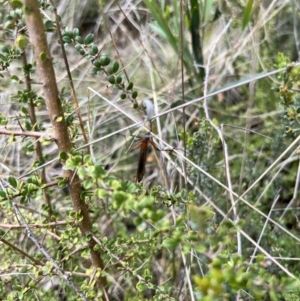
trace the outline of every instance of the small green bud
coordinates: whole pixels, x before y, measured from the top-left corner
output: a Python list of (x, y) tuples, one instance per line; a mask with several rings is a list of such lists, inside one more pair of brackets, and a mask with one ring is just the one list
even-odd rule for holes
[(87, 45), (92, 43), (94, 39), (94, 34), (90, 33), (91, 34), (88, 34), (84, 40), (84, 44)]
[(134, 83), (130, 82), (127, 87), (127, 90), (131, 90), (133, 88), (133, 84)]
[(84, 39), (80, 36), (76, 36), (75, 39), (79, 44), (84, 44)]
[(109, 83), (114, 84), (115, 84), (115, 77), (116, 76), (112, 75), (107, 78), (109, 79), (107, 79)]
[(134, 99), (138, 96), (138, 92), (137, 91), (133, 91), (132, 96), (133, 100)]
[(110, 61), (110, 58), (106, 56), (101, 56), (99, 62), (100, 60), (100, 62), (102, 66), (106, 66), (109, 65)]
[(122, 77), (121, 76), (117, 76), (116, 79), (116, 83), (119, 84), (122, 82)]
[(116, 73), (118, 71), (119, 67), (119, 63), (116, 61), (115, 63), (114, 61), (113, 70), (112, 68), (113, 73)]

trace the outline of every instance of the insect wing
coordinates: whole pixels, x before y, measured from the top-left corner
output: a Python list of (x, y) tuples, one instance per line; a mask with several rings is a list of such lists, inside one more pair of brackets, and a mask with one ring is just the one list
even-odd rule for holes
[(140, 152), (138, 165), (137, 174), (137, 181), (140, 182), (142, 181), (145, 171), (146, 160), (147, 154), (148, 141), (144, 141), (146, 142), (141, 142), (140, 148)]

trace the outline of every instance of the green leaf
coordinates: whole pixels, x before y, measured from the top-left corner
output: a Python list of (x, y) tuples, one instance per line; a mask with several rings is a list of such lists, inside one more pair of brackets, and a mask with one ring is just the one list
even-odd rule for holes
[(94, 179), (98, 179), (102, 177), (105, 173), (105, 171), (101, 165), (94, 165), (96, 166), (92, 166), (88, 167), (88, 170), (91, 175)]
[(114, 62), (112, 69), (113, 73), (116, 73), (118, 71), (119, 67), (119, 63), (117, 62), (118, 61)]
[(5, 46), (1, 46), (0, 48), (0, 52), (7, 54), (9, 54), (10, 50), (7, 46), (3, 45)]
[(206, 0), (205, 2), (204, 17), (204, 22), (208, 22), (210, 17), (211, 13), (212, 6), (214, 1), (212, 0)]
[(100, 60), (100, 62), (102, 66), (106, 66), (109, 65), (110, 61), (110, 58), (106, 56), (101, 56), (99, 62)]
[(74, 116), (72, 115), (68, 115), (68, 117), (67, 115), (65, 119), (67, 126), (73, 125), (72, 124), (74, 120)]
[(66, 36), (63, 36), (62, 40), (67, 44), (71, 44), (72, 42), (71, 38), (69, 36), (65, 35)]
[(163, 241), (162, 245), (167, 248), (173, 249), (177, 247), (178, 246), (180, 241), (177, 239), (171, 238), (167, 238)]
[(90, 55), (93, 56), (97, 55), (98, 51), (98, 47), (94, 44), (92, 44), (91, 49), (89, 52)]
[(139, 281), (136, 285), (136, 289), (140, 292), (142, 292), (146, 290), (147, 288), (146, 284), (145, 283), (140, 281), (140, 283)]
[(9, 184), (14, 188), (17, 188), (18, 184), (17, 180), (14, 178), (16, 177), (10, 176), (9, 175), (8, 180)]
[(138, 92), (137, 91), (133, 91), (132, 96), (133, 99), (137, 98), (138, 94)]
[(75, 39), (79, 44), (84, 44), (84, 39), (80, 36), (76, 36)]
[(142, 198), (139, 203), (136, 203), (136, 205), (140, 208), (152, 208), (152, 206), (154, 202), (154, 197), (150, 196), (146, 196)]
[(97, 68), (100, 69), (102, 67), (100, 61), (96, 60), (95, 62), (94, 60), (92, 64)]
[(18, 8), (22, 8), (23, 4), (22, 1), (16, 0), (11, 0), (10, 2), (12, 7), (15, 9)]
[(6, 192), (4, 190), (0, 190), (0, 199), (6, 199), (7, 195), (6, 197)]
[(117, 76), (116, 78), (116, 82), (117, 84), (121, 84), (122, 80), (122, 77), (121, 76)]
[(11, 143), (16, 141), (16, 139), (14, 135), (12, 134), (11, 134), (8, 140), (8, 143)]
[(68, 29), (67, 27), (63, 34), (63, 37), (67, 36), (68, 37), (71, 39), (73, 38), (73, 32), (69, 30)]
[(19, 77), (17, 75), (13, 75), (10, 77), (12, 79), (10, 80), (19, 81)]
[(28, 197), (26, 196), (22, 196), (20, 199), (20, 204), (26, 204), (28, 201)]
[(133, 84), (134, 83), (130, 82), (127, 87), (126, 90), (131, 90), (133, 88)]
[(114, 84), (115, 84), (115, 76), (114, 75), (110, 75), (107, 80), (108, 80), (109, 83)]
[(251, 16), (253, 5), (253, 0), (248, 0), (248, 1), (245, 8), (244, 13), (242, 24), (242, 29), (244, 30), (247, 25), (249, 22)]
[(127, 200), (128, 196), (126, 193), (119, 191), (115, 191), (113, 195), (113, 199), (115, 200), (117, 207), (118, 207), (124, 202)]
[(63, 170), (74, 170), (79, 166), (80, 166), (82, 162), (82, 157), (80, 155), (76, 155), (78, 156), (74, 156), (69, 158), (68, 159), (63, 167)]
[(91, 34), (88, 34), (84, 40), (84, 44), (87, 45), (92, 43), (94, 39), (94, 34), (90, 33)]
[(84, 51), (81, 45), (77, 44), (76, 43), (75, 48), (79, 53), (83, 50)]
[(93, 160), (91, 155), (87, 154), (88, 155), (84, 155), (83, 160), (84, 163), (88, 165), (94, 165)]
[(153, 222), (156, 222), (162, 219), (164, 215), (164, 214), (163, 210), (159, 209), (158, 210), (151, 212), (151, 215), (150, 213), (149, 217)]
[(113, 72), (113, 67), (111, 66), (107, 68), (106, 71), (109, 75), (111, 75), (115, 72)]
[(73, 31), (73, 35), (75, 38), (75, 40), (78, 35), (79, 37), (79, 29), (78, 28), (74, 28)]
[[(104, 189), (99, 188), (97, 191), (97, 197), (101, 199), (106, 198), (108, 195), (108, 191)], [(1, 194), (0, 196), (1, 198)]]
[(161, 30), (160, 34), (161, 32), (168, 41), (174, 50), (175, 51), (177, 52), (178, 48), (178, 38), (174, 36), (170, 29), (167, 19), (163, 17), (162, 11), (158, 5), (154, 1), (148, 0), (144, 0), (145, 5), (147, 6), (151, 13), (151, 14), (154, 18), (158, 24)]
[[(192, 45), (193, 55), (196, 62), (199, 66), (203, 65), (204, 63), (202, 49), (202, 43), (200, 35), (200, 16), (198, 0), (191, 0), (190, 26), (190, 31), (192, 39)], [(189, 57), (190, 55), (188, 49), (184, 49), (185, 61), (186, 62), (190, 61)], [(204, 78), (204, 68), (199, 67), (201, 77)], [(205, 13), (210, 13), (210, 7), (207, 8), (206, 5), (210, 5), (207, 3), (210, 1), (205, 1), (205, 9), (209, 10), (209, 11)], [(198, 73), (197, 69), (194, 71)]]
[(68, 159), (68, 155), (67, 152), (63, 151), (64, 152), (60, 152), (59, 157), (61, 160), (67, 160)]
[(287, 279), (285, 284), (284, 286), (284, 290), (287, 291), (295, 290), (299, 288), (300, 286), (300, 280), (298, 279), (294, 279), (291, 278)]
[(46, 31), (49, 31), (54, 29), (54, 23), (50, 20), (46, 20), (46, 22), (44, 24)]

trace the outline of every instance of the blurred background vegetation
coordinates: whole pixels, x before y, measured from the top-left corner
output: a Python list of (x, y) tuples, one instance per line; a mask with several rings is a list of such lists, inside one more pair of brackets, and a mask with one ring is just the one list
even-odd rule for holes
[[(63, 39), (85, 129), (90, 144), (90, 154), (86, 158), (86, 150), (66, 71), (51, 2), (39, 0), (62, 103), (74, 146), (82, 157), (81, 163), (70, 167), (79, 172), (93, 223), (93, 235), (98, 238), (105, 266), (103, 271), (93, 271), (85, 246), (86, 242), (76, 227), (77, 217), (74, 213), (62, 175), (62, 167), (56, 145), (45, 137), (41, 138), (47, 183), (54, 183), (45, 190), (40, 174), (42, 161), (36, 157), (36, 141), (29, 137), (17, 137), (14, 132), (25, 130), (51, 133), (51, 123), (44, 102), (41, 84), (35, 70), (35, 61), (26, 30), (21, 1), (1, 1), (0, 28), (1, 149), (0, 156), (1, 176), (0, 209), (0, 300), (79, 300), (79, 296), (62, 279), (36, 246), (27, 238), (25, 228), (21, 227), (11, 205), (12, 200), (18, 204), (39, 241), (90, 300), (300, 300), (299, 287), (299, 180), (298, 119), (300, 111), (300, 70), (297, 64), (300, 56), (300, 5), (297, 0), (218, 0), (180, 0), (55, 1), (61, 21)], [(151, 121), (159, 148), (174, 148), (174, 152), (149, 150), (143, 183), (135, 183), (139, 150), (130, 145), (134, 135), (144, 136), (147, 130), (129, 126), (143, 119), (141, 104), (143, 99), (151, 99), (159, 116)], [(108, 280), (107, 295), (94, 287), (95, 272), (101, 272)], [(37, 118), (35, 125), (30, 122), (28, 104), (32, 101)], [(31, 75), (32, 91), (25, 86), (25, 75)], [(51, 201), (46, 202), (42, 191), (46, 191)], [(11, 131), (11, 135), (3, 135), (5, 129)], [(33, 256), (38, 262), (32, 261), (28, 256)], [(27, 64), (22, 61), (25, 52)]]

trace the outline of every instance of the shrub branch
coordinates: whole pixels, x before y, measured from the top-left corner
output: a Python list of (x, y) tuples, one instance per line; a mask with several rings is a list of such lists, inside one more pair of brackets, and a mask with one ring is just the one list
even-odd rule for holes
[[(46, 36), (44, 31), (44, 27), (39, 9), (39, 5), (37, 0), (26, 0), (24, 9), (25, 17), (31, 44), (33, 45), (38, 75), (43, 85), (44, 96), (53, 130), (55, 140), (57, 144), (59, 152), (70, 152), (72, 147), (72, 143), (69, 137), (68, 132), (67, 125), (65, 121), (62, 105), (60, 100), (54, 71), (51, 56), (47, 45)], [(68, 186), (74, 210), (82, 216), (81, 220), (78, 224), (83, 235), (86, 236), (90, 234), (92, 230), (92, 224), (90, 219), (87, 205), (81, 198), (81, 193), (82, 191), (79, 177), (70, 170), (64, 171), (64, 175), (68, 180)], [(93, 239), (88, 242), (92, 264), (95, 269), (103, 270), (104, 265), (100, 253), (94, 250), (96, 243)], [(97, 279), (97, 286), (103, 288), (106, 286), (106, 278), (100, 275)]]

